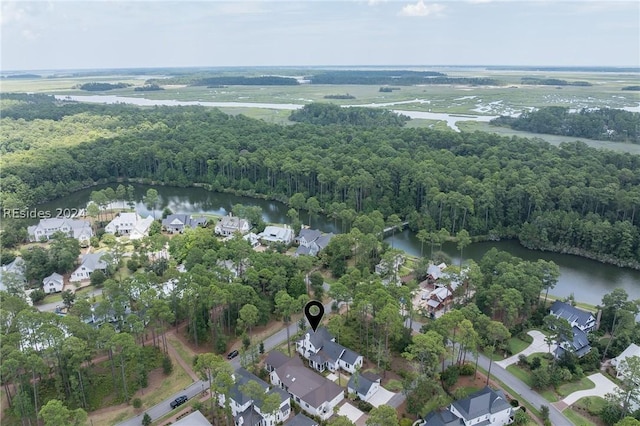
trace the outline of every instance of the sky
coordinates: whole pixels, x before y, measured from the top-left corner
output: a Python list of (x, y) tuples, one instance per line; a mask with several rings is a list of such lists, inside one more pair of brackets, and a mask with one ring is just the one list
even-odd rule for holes
[(332, 1), (317, 0), (207, 1), (92, 1), (1, 1), (1, 39), (0, 67), (3, 71), (16, 70), (252, 66), (388, 65), (416, 65), (621, 66), (640, 66), (640, 2), (636, 0), (568, 0), (564, 1), (538, 0), (354, 0)]

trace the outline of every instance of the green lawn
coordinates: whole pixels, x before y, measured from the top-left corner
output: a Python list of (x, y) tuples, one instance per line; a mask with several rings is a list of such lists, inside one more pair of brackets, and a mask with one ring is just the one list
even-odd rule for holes
[(597, 426), (592, 422), (583, 417), (576, 412), (570, 408), (565, 410), (564, 409), (563, 414), (576, 426)]
[(530, 377), (529, 372), (526, 371), (521, 368), (517, 365), (516, 364), (512, 364), (507, 367), (507, 371), (529, 386), (531, 387), (532, 386)]
[(585, 397), (575, 402), (572, 406), (574, 408), (582, 408), (586, 410), (593, 415), (597, 415), (602, 409), (606, 405), (606, 401), (604, 398), (596, 396), (592, 396), (588, 397)]
[(592, 381), (585, 377), (578, 381), (564, 384), (557, 388), (557, 392), (560, 396), (565, 397), (572, 393), (581, 390), (592, 389), (596, 386)]
[(398, 392), (402, 390), (403, 389), (402, 384), (399, 380), (391, 379), (388, 383), (383, 386), (386, 389), (392, 392)]
[(530, 340), (528, 342), (521, 339), (517, 337), (513, 337), (508, 340), (507, 344), (512, 354), (516, 354), (527, 348), (531, 343), (532, 341), (531, 337), (527, 335), (528, 336)]

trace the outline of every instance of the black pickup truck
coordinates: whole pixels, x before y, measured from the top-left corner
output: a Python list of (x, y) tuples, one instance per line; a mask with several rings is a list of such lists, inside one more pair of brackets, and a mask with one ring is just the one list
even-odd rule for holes
[(188, 399), (186, 395), (184, 395), (177, 397), (175, 400), (170, 403), (171, 408), (174, 409), (183, 404), (187, 402)]

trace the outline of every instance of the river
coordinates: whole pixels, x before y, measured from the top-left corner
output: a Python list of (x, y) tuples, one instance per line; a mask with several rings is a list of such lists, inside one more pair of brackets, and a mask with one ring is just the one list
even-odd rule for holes
[[(577, 256), (531, 250), (524, 248), (515, 241), (473, 243), (464, 249), (463, 258), (478, 261), (490, 249), (494, 247), (524, 259), (534, 261), (538, 259), (550, 260), (559, 265), (561, 274), (555, 288), (549, 292), (552, 296), (566, 297), (573, 293), (577, 300), (594, 305), (601, 303), (602, 296), (617, 288), (624, 288), (632, 299), (640, 299), (640, 271), (605, 264)], [(225, 193), (210, 192), (202, 188), (183, 188), (158, 186), (159, 200), (156, 217), (160, 217), (162, 209), (168, 207), (175, 213), (206, 213), (218, 215), (226, 215), (236, 203), (262, 207), (264, 221), (270, 223), (288, 223), (287, 211), (289, 207), (277, 201), (258, 199)], [(38, 209), (53, 211), (57, 208), (81, 208), (86, 206), (91, 192), (106, 187), (99, 186), (76, 192), (66, 197), (38, 206)], [(420, 256), (421, 244), (413, 232), (406, 230), (393, 236), (393, 245), (409, 254)], [(341, 222), (336, 223), (326, 216), (319, 215), (311, 219), (311, 226), (326, 232), (341, 233)], [(443, 251), (449, 255), (454, 263), (459, 263), (459, 253), (454, 243), (443, 245)], [(150, 186), (134, 184), (135, 198), (140, 201)], [(139, 201), (135, 209), (144, 216), (152, 213)], [(307, 224), (309, 219), (305, 211), (301, 211), (301, 221)], [(423, 253), (428, 254), (431, 245), (425, 244)], [(391, 244), (391, 235), (385, 239)]]
[[(56, 95), (55, 97), (60, 100), (70, 100), (80, 102), (112, 104), (122, 103), (140, 106), (201, 106), (212, 107), (259, 108), (281, 110), (296, 110), (302, 108), (303, 104), (232, 102), (188, 101), (166, 100), (154, 100), (143, 98), (128, 97), (112, 95), (90, 95), (76, 96)], [(475, 121), (488, 122), (492, 119), (497, 118), (497, 116), (482, 115), (465, 115), (427, 112), (419, 111), (395, 110), (394, 108), (393, 112), (408, 116), (413, 119), (443, 120), (454, 130), (459, 132), (461, 130), (455, 125), (459, 121)], [(385, 107), (399, 105), (407, 103), (424, 102), (420, 100), (373, 104), (359, 105), (343, 105), (343, 107), (355, 106), (374, 107)]]

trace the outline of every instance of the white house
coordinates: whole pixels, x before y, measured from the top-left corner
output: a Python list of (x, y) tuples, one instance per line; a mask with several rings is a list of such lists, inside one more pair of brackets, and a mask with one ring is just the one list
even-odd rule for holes
[(252, 248), (254, 248), (260, 245), (260, 241), (258, 235), (252, 232), (251, 232), (241, 237), (246, 241), (248, 241)]
[(270, 352), (265, 362), (267, 369), (270, 373), (270, 379), (272, 384), (285, 390), (303, 411), (313, 416), (318, 416), (324, 421), (333, 415), (334, 409), (344, 398), (344, 390), (335, 383), (305, 367), (299, 357), (290, 358), (278, 351)]
[(206, 226), (207, 220), (204, 216), (196, 217), (191, 216), (186, 214), (171, 214), (162, 220), (162, 226), (167, 232), (172, 233), (183, 233), (185, 229), (190, 228), (195, 228), (199, 226)]
[(296, 256), (305, 255), (315, 256), (323, 249), (327, 246), (334, 235), (333, 233), (325, 234), (323, 235), (320, 231), (306, 228), (300, 230), (299, 236), (295, 238), (299, 245), (295, 253)]
[(230, 213), (222, 218), (214, 227), (214, 232), (219, 235), (225, 236), (229, 236), (239, 232), (242, 234), (246, 234), (250, 229), (250, 225), (247, 220), (235, 217)]
[(483, 389), (470, 395), (466, 398), (454, 402), (448, 407), (449, 411), (431, 412), (419, 426), (462, 425), (502, 426), (512, 423), (515, 410), (507, 401), (505, 396), (501, 390), (495, 391), (487, 386)]
[(101, 258), (107, 253), (102, 252), (83, 255), (80, 266), (71, 274), (69, 281), (72, 282), (77, 282), (90, 279), (91, 273), (98, 269), (104, 272), (107, 268), (107, 263)]
[(283, 424), (286, 426), (319, 426), (318, 422), (308, 417), (301, 413), (299, 413), (291, 419), (285, 423)]
[(0, 290), (7, 291), (7, 284), (18, 284), (23, 287), (27, 283), (25, 275), (26, 272), (25, 267), (25, 262), (19, 255), (11, 262), (7, 264), (0, 267)]
[(579, 309), (567, 303), (559, 301), (555, 301), (550, 308), (550, 314), (560, 318), (564, 318), (572, 327), (576, 327), (587, 334), (595, 328), (596, 318), (592, 313)]
[(325, 327), (319, 327), (315, 332), (308, 330), (300, 340), (296, 342), (296, 351), (309, 361), (309, 366), (322, 373), (326, 368), (333, 372), (340, 368), (352, 374), (363, 364), (363, 357), (351, 350), (335, 342), (335, 338), (331, 335)]
[(123, 235), (128, 235), (130, 239), (139, 239), (147, 235), (150, 227), (154, 220), (152, 216), (147, 216), (146, 218), (142, 218), (138, 213), (130, 212), (122, 212), (108, 224), (106, 225), (105, 230), (106, 233)]
[(635, 356), (640, 357), (640, 346), (636, 345), (635, 343), (631, 343), (625, 350), (616, 357), (611, 360), (611, 365), (615, 367), (616, 371), (616, 377), (618, 378), (625, 374), (625, 364), (627, 363), (622, 364), (623, 361), (630, 357)]
[(59, 274), (54, 272), (50, 276), (43, 278), (43, 289), (45, 293), (54, 293), (61, 292), (63, 288), (64, 284), (63, 280), (63, 276)]
[[(270, 426), (274, 426), (283, 422), (290, 416), (291, 412), (290, 395), (279, 387), (271, 388), (267, 383), (250, 372), (243, 368), (239, 368), (233, 373), (234, 384), (231, 389), (229, 394), (230, 402), (229, 404), (237, 426), (247, 426), (251, 425)], [(265, 393), (277, 393), (280, 397), (280, 405), (278, 409), (275, 413), (268, 414), (261, 411), (262, 401), (255, 401), (248, 395), (242, 392), (241, 388), (250, 381), (254, 381), (264, 389)], [(218, 401), (219, 405), (224, 407), (226, 399), (225, 395), (220, 394)]]
[(174, 426), (212, 426), (210, 422), (207, 419), (201, 412), (196, 410), (192, 412), (186, 416), (171, 424)]
[(350, 377), (347, 387), (348, 392), (355, 394), (363, 401), (368, 401), (378, 390), (380, 386), (381, 378), (373, 373), (366, 372), (362, 373), (354, 374)]
[(285, 227), (270, 226), (266, 226), (264, 231), (258, 234), (258, 236), (263, 242), (268, 243), (282, 243), (286, 245), (291, 244), (294, 238), (294, 234), (292, 229), (285, 225)]
[(89, 240), (94, 234), (89, 221), (78, 219), (54, 218), (41, 219), (38, 225), (30, 226), (27, 229), (28, 237), (31, 242), (35, 242), (49, 239), (55, 232), (61, 232), (68, 236), (76, 239), (82, 244), (88, 244)]

